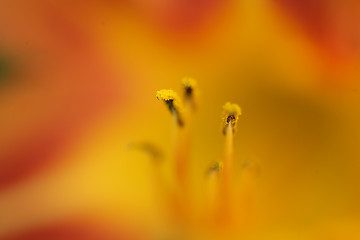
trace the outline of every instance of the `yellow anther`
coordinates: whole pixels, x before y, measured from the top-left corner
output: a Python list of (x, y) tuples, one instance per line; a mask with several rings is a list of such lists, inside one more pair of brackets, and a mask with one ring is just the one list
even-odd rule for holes
[(197, 82), (193, 78), (185, 77), (184, 77), (181, 82), (183, 86), (186, 90), (189, 90), (189, 92), (186, 92), (186, 93), (191, 95), (192, 91), (196, 88)]
[(171, 113), (176, 115), (178, 120), (178, 124), (182, 127), (184, 123), (182, 118), (183, 106), (181, 101), (176, 92), (170, 89), (164, 89), (162, 90), (157, 91), (156, 95), (157, 99), (162, 100), (167, 104)]
[(229, 127), (229, 123), (234, 133), (236, 130), (237, 124), (239, 117), (241, 114), (241, 109), (237, 104), (233, 104), (229, 102), (227, 102), (224, 106), (223, 104), (222, 120), (222, 124), (223, 132), (225, 135), (228, 127)]
[(165, 89), (157, 91), (156, 95), (157, 99), (167, 101), (171, 100), (175, 100), (179, 98), (178, 97), (175, 91), (174, 91), (170, 89)]

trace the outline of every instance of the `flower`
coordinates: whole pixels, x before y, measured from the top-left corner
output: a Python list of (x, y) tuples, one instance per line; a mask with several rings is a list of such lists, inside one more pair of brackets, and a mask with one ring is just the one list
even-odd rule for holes
[[(267, 239), (359, 239), (359, 138), (359, 36), (358, 32), (359, 4), (352, 0), (336, 1), (318, 0), (231, 1), (135, 0), (124, 1), (94, 0), (88, 1), (4, 0), (0, 2), (0, 128), (0, 239), (48, 239), (61, 238), (81, 240), (98, 239), (150, 239), (158, 236), (171, 238), (260, 240)], [(172, 114), (164, 108), (163, 100), (156, 100), (154, 93), (157, 89), (175, 87), (183, 74), (200, 79), (199, 84), (187, 76), (181, 82), (181, 90), (176, 89), (183, 111), (175, 111), (174, 104), (166, 103)], [(245, 113), (236, 121), (237, 110), (221, 118), (222, 105), (228, 101), (240, 103)]]

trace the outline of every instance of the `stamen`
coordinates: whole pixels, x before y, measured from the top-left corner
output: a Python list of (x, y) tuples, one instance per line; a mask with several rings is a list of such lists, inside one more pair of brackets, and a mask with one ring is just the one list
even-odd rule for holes
[(183, 111), (183, 107), (180, 99), (176, 93), (176, 92), (170, 89), (162, 89), (164, 90), (157, 91), (156, 95), (157, 99), (162, 100), (168, 105), (170, 112), (176, 116), (178, 124), (181, 128), (184, 124), (183, 117), (182, 115)]
[(189, 140), (189, 124), (186, 124), (181, 132), (175, 125), (179, 125), (181, 128), (184, 124), (183, 120), (186, 116), (186, 112), (184, 109), (181, 101), (177, 94), (173, 90), (167, 89), (163, 90), (157, 91), (156, 95), (157, 99), (162, 100), (167, 104), (173, 116), (174, 120), (174, 147), (175, 173), (177, 184), (177, 197), (178, 205), (175, 210), (179, 221), (183, 222), (187, 222), (189, 208), (188, 189), (188, 176)]
[(222, 121), (223, 133), (225, 136), (224, 152), (224, 156), (223, 160), (224, 164), (222, 178), (221, 194), (219, 214), (219, 220), (226, 225), (229, 225), (232, 221), (233, 215), (231, 211), (233, 203), (232, 204), (233, 186), (232, 180), (233, 164), (233, 138), (234, 134), (241, 111), (240, 107), (236, 104), (228, 102), (223, 106), (222, 117)]
[(211, 165), (207, 171), (208, 174), (210, 174), (222, 171), (223, 167), (223, 162), (219, 161), (221, 162), (217, 162)]
[(185, 89), (185, 93), (186, 97), (192, 97), (194, 90), (196, 87), (197, 83), (193, 78), (185, 77), (182, 80), (182, 84)]
[(223, 107), (222, 118), (222, 122), (223, 134), (226, 135), (228, 129), (230, 124), (233, 133), (236, 131), (238, 119), (241, 114), (241, 109), (237, 104), (233, 104), (229, 102), (227, 102)]
[(185, 95), (186, 104), (187, 104), (194, 110), (196, 107), (197, 84), (197, 83), (193, 78), (185, 77), (184, 77), (181, 82), (184, 89)]

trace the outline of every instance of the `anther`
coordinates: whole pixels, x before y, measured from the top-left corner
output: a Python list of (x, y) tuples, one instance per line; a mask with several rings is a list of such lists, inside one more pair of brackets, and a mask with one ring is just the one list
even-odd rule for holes
[(223, 106), (222, 119), (222, 129), (224, 136), (227, 132), (227, 129), (229, 128), (229, 124), (233, 132), (237, 131), (236, 130), (237, 124), (239, 117), (241, 114), (241, 109), (237, 104), (233, 104), (229, 102), (228, 102)]

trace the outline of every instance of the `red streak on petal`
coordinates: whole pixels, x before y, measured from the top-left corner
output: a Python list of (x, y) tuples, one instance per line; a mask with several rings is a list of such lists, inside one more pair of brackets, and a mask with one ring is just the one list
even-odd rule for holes
[(324, 49), (330, 56), (325, 57), (335, 59), (338, 63), (351, 59), (355, 56), (360, 54), (360, 31), (358, 27), (358, 23), (360, 20), (360, 4), (355, 1), (338, 1), (319, 0), (315, 1), (309, 0), (273, 0), (273, 1), (301, 24), (304, 28), (305, 32), (312, 38), (319, 48)]
[(0, 173), (0, 190), (3, 190), (12, 185), (24, 179), (28, 176), (46, 166), (50, 163), (51, 156), (54, 156), (56, 152), (60, 150), (64, 144), (64, 137), (57, 137), (50, 133), (42, 133), (43, 135), (36, 136), (32, 136), (19, 142), (14, 146), (10, 149), (5, 152), (1, 152)]
[(324, 18), (325, 16), (324, 8), (326, 7), (324, 0), (313, 1), (311, 0), (304, 0), (300, 1), (294, 0), (273, 0), (280, 5), (285, 9), (291, 13), (295, 18), (301, 20), (306, 26), (309, 32), (314, 35), (318, 36), (324, 33), (324, 29), (326, 22)]
[(101, 226), (104, 224), (95, 223), (84, 220), (82, 221), (76, 221), (60, 222), (48, 225), (33, 229), (10, 234), (7, 236), (1, 238), (1, 240), (137, 240), (141, 238), (138, 235), (124, 229), (110, 229), (109, 227)]
[(178, 39), (183, 42), (191, 41), (192, 42), (198, 40), (198, 37), (206, 32), (211, 30), (214, 22), (219, 22), (220, 18), (224, 12), (225, 7), (231, 2), (227, 0), (172, 0), (161, 2), (155, 7), (148, 7), (143, 13), (152, 20), (161, 32), (163, 34), (168, 35), (168, 37)]

